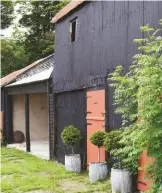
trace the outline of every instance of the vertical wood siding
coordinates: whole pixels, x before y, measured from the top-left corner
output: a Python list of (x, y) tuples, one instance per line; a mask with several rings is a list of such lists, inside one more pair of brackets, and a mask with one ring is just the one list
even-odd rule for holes
[(54, 157), (55, 145), (54, 147), (55, 143), (55, 139), (54, 124), (54, 119), (55, 115), (54, 110), (55, 109), (54, 106), (54, 99), (55, 101), (54, 95), (52, 91), (52, 82), (51, 77), (48, 81), (48, 112), (49, 110), (48, 115), (48, 122), (49, 126), (48, 124), (49, 130), (49, 141), (50, 141), (49, 145), (50, 159), (51, 161)]
[(70, 149), (66, 149), (62, 142), (61, 137), (61, 133), (65, 127), (72, 124), (80, 130), (82, 139), (81, 140), (80, 144), (76, 145), (75, 148), (75, 153), (80, 154), (81, 154), (82, 162), (82, 167), (85, 163), (86, 145), (86, 132), (85, 127), (86, 129), (85, 122), (85, 113), (86, 109), (85, 104), (85, 94), (83, 90), (82, 91), (66, 92), (67, 93), (57, 94), (56, 97), (56, 130), (55, 135), (56, 143), (56, 158), (58, 162), (64, 163), (64, 157), (67, 153), (71, 154), (71, 150)]
[(5, 115), (4, 113), (5, 119), (5, 129), (4, 127), (5, 132), (4, 134), (8, 143), (9, 144), (13, 142), (13, 124), (12, 120), (13, 122), (12, 115), (12, 97), (11, 95), (7, 95), (6, 93), (5, 98)]
[(5, 89), (1, 88), (1, 111), (4, 111), (4, 90)]
[[(92, 2), (88, 2), (78, 9), (76, 9), (73, 13), (56, 24), (55, 42), (56, 46), (55, 53), (55, 62), (53, 74), (53, 78), (54, 92), (58, 92), (74, 90), (84, 88), (92, 87), (103, 84), (106, 74), (113, 71), (117, 65), (122, 64), (124, 68), (124, 71), (127, 71), (132, 60), (132, 56), (138, 52), (137, 47), (133, 42), (134, 39), (142, 37), (145, 35), (139, 29), (140, 26), (148, 24), (148, 23), (153, 27), (157, 28), (159, 19), (162, 18), (162, 2), (154, 1), (94, 1)], [(120, 118), (114, 114), (114, 108), (112, 98), (113, 92), (111, 88), (108, 88), (108, 102), (107, 106), (109, 114), (109, 128), (117, 128), (120, 124)], [(69, 21), (77, 16), (78, 18), (76, 42), (71, 43), (69, 41)]]

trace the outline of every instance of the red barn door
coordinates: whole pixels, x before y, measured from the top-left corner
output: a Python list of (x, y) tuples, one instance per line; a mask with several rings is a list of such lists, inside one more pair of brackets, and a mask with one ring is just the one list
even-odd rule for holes
[[(105, 131), (105, 90), (99, 90), (95, 91), (88, 91), (87, 94), (87, 118), (86, 116), (87, 124), (87, 164), (88, 166), (90, 162), (97, 162), (98, 160), (98, 148), (91, 143), (89, 139), (92, 134), (96, 131)], [(101, 157), (100, 158), (101, 161), (105, 161), (105, 153), (104, 148), (101, 148), (100, 152)]]
[(146, 191), (149, 190), (152, 184), (152, 180), (148, 179), (147, 175), (146, 174), (147, 172), (145, 168), (144, 170), (144, 167), (148, 166), (148, 164), (150, 164), (153, 160), (154, 159), (147, 156), (147, 151), (145, 151), (147, 150), (143, 151), (140, 157), (139, 162), (139, 168), (143, 168), (138, 170), (138, 190), (142, 191)]

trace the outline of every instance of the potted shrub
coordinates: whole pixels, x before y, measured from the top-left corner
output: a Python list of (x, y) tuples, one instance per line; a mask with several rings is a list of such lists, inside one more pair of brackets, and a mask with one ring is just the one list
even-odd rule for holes
[(91, 143), (96, 146), (98, 147), (98, 162), (96, 162), (90, 163), (89, 168), (89, 178), (91, 183), (92, 181), (92, 183), (98, 180), (105, 179), (107, 176), (108, 171), (107, 166), (108, 165), (104, 162), (100, 162), (100, 148), (104, 145), (104, 141), (105, 139), (106, 133), (101, 131), (98, 131), (94, 133), (90, 138)]
[(74, 146), (80, 141), (81, 137), (80, 138), (80, 133), (79, 129), (78, 129), (72, 125), (68, 125), (70, 126), (65, 127), (61, 134), (62, 141), (66, 146), (70, 146), (71, 148), (71, 152), (73, 153), (66, 155), (65, 156), (65, 167), (67, 171), (81, 172), (81, 161), (80, 154), (74, 154)]
[(110, 132), (106, 135), (104, 144), (105, 148), (106, 151), (110, 153), (112, 159), (113, 165), (112, 169), (111, 170), (111, 179), (112, 193), (117, 193), (115, 192), (119, 191), (122, 193), (131, 193), (132, 191), (132, 183), (131, 172), (128, 168), (128, 164), (127, 166), (122, 160), (123, 159), (127, 158), (126, 157), (125, 153), (123, 152), (124, 144), (123, 145), (120, 141), (122, 138), (122, 131), (120, 130), (116, 130)]

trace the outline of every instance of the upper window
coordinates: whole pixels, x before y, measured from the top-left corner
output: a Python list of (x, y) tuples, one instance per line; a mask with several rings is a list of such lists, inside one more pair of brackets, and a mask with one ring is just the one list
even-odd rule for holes
[(72, 42), (76, 41), (76, 28), (77, 22), (77, 18), (73, 19), (70, 23), (70, 42)]

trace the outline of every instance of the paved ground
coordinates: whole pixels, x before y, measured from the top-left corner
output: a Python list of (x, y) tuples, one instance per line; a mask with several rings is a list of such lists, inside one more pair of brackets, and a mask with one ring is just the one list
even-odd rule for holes
[[(31, 144), (31, 154), (44, 159), (49, 160), (49, 142), (47, 141), (32, 141)], [(7, 147), (9, 148), (15, 148), (19, 150), (25, 151), (26, 153), (26, 143), (25, 142), (23, 143), (8, 144)]]

